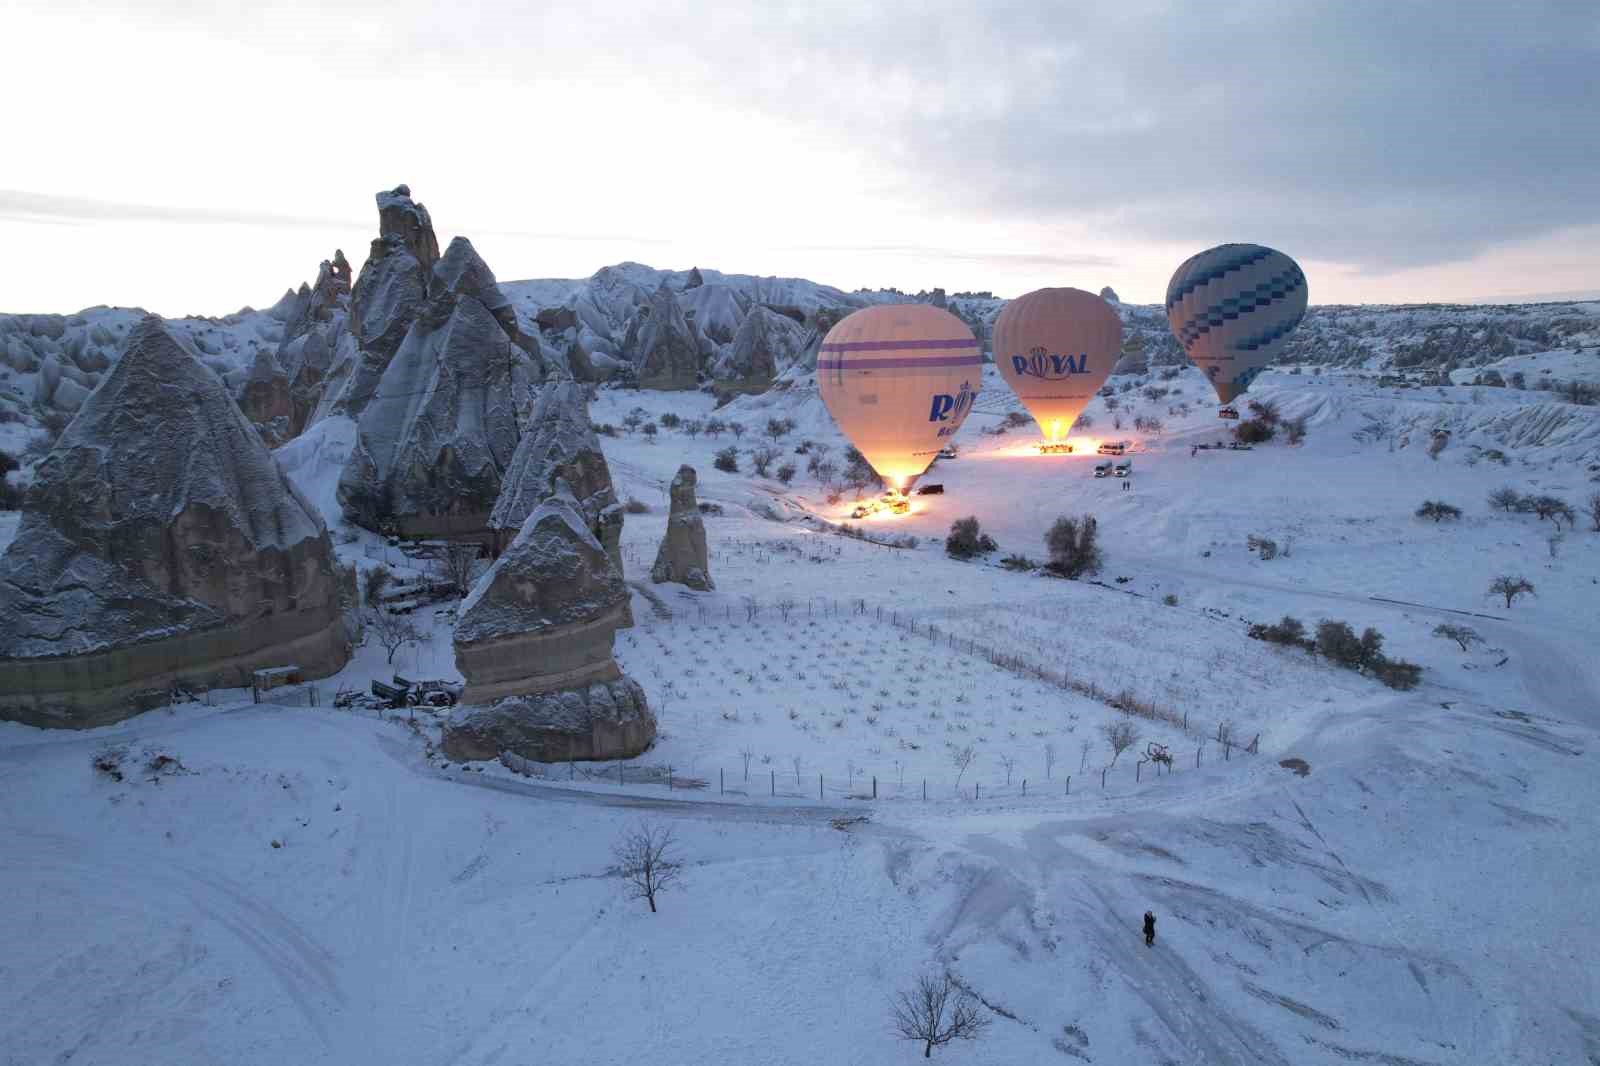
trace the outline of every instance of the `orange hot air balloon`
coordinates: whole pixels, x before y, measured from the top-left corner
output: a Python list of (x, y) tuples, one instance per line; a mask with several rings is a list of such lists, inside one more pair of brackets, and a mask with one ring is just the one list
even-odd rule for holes
[(911, 480), (922, 474), (964, 421), (981, 386), (982, 356), (980, 346), (970, 329), (955, 315), (927, 304), (884, 304), (857, 310), (832, 328), (818, 351), (817, 370), (819, 393), (840, 430), (893, 488), (904, 492)]
[(994, 359), (998, 369), (1051, 443), (1066, 437), (1079, 414), (1103, 385), (1121, 351), (1122, 325), (1118, 314), (1103, 298), (1076, 288), (1050, 288), (1037, 290), (1008, 302), (996, 322), (993, 338)]

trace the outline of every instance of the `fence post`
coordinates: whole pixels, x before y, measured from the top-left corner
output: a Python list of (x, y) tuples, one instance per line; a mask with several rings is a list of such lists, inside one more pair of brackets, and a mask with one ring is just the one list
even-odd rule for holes
[(1136, 761), (1136, 784), (1141, 780), (1142, 764), (1143, 760)]
[(823, 783), (823, 774), (819, 771), (819, 800), (824, 800)]
[(922, 797), (923, 801), (926, 801), (926, 779), (924, 778), (922, 782)]
[(719, 767), (719, 795), (725, 794), (724, 775), (723, 769)]
[(1106, 775), (1109, 768), (1110, 767), (1102, 768), (1102, 787), (1104, 790), (1106, 783)]
[(1065, 795), (1070, 796), (1071, 775), (1070, 774), (1066, 776), (1065, 787)]
[(775, 798), (775, 771), (769, 771), (770, 779), (769, 783), (771, 796)]
[(1231, 742), (1227, 741), (1224, 741), (1225, 755), (1225, 761), (1230, 761), (1231, 757)]
[(872, 796), (875, 801), (877, 798), (877, 780), (875, 775), (872, 776)]
[(975, 783), (975, 801), (981, 798), (981, 784), (976, 782)]
[(1026, 798), (1026, 792), (1027, 780), (1025, 777), (1022, 782), (1022, 796)]
[(569, 780), (575, 780), (575, 762), (569, 759)]
[(669, 764), (667, 768), (667, 780), (669, 791), (673, 790), (672, 777), (672, 768)]

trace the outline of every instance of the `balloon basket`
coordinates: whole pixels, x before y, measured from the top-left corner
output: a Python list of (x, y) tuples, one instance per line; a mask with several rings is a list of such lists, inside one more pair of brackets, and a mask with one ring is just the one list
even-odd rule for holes
[(1075, 449), (1073, 445), (1069, 443), (1040, 443), (1037, 447), (1038, 453), (1044, 455), (1062, 455), (1074, 453)]
[(862, 501), (851, 511), (851, 518), (859, 520), (879, 514), (903, 515), (909, 513), (911, 507), (909, 498), (896, 491), (891, 490), (882, 494), (879, 499)]

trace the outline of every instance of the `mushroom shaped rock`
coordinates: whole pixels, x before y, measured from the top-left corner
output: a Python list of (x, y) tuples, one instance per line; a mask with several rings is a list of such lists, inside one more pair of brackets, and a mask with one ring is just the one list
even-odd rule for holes
[(485, 704), (509, 697), (576, 689), (622, 677), (612, 652), (613, 634), (624, 622), (629, 595), (621, 573), (595, 535), (569, 486), (560, 481), (554, 494), (532, 510), (514, 540), (463, 601), (454, 637), (457, 663), (467, 683), (462, 703)]
[(509, 697), (488, 706), (461, 706), (453, 713), (444, 731), (442, 749), (446, 757), (460, 761), (497, 759), (505, 751), (540, 762), (631, 758), (646, 751), (654, 741), (657, 725), (642, 688), (627, 676), (578, 688)]
[(153, 315), (131, 331), (125, 352), (37, 468), (17, 534), (0, 559), (0, 717), (42, 726), (84, 728), (104, 725), (167, 702), (174, 687), (246, 684), (255, 668), (295, 665), (306, 678), (324, 677), (342, 668), (350, 655), (330, 537), (315, 509), (296, 491), (221, 382)]
[(692, 466), (681, 465), (670, 485), (670, 510), (667, 527), (651, 572), (652, 580), (657, 583), (676, 582), (701, 591), (713, 590), (714, 584), (709, 573), (707, 545), (703, 519), (699, 511), (695, 491), (697, 476)]

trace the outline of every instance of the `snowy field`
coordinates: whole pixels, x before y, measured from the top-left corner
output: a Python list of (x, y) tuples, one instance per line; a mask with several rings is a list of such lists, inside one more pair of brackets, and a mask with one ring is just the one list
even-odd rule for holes
[[(924, 973), (949, 970), (982, 999), (991, 1026), (980, 1040), (935, 1051), (943, 1062), (1534, 1064), (1600, 1061), (1600, 921), (1591, 903), (1600, 868), (1595, 752), (1600, 749), (1600, 534), (1489, 509), (1486, 493), (1504, 484), (1580, 502), (1597, 489), (1598, 410), (1509, 389), (1385, 390), (1355, 375), (1266, 374), (1252, 392), (1309, 421), (1304, 445), (1194, 452), (1223, 434), (1193, 372), (1157, 384), (1182, 393), (1091, 408), (1091, 437), (1135, 441), (1133, 489), (1091, 477), (1092, 458), (1027, 455), (1028, 427), (990, 436), (1014, 404), (992, 377), (960, 437), (961, 456), (928, 472), (946, 493), (918, 498), (912, 515), (867, 520), (872, 535), (912, 533), (917, 547), (887, 548), (826, 531), (848, 515), (793, 451), (805, 439), (844, 448), (813, 394), (798, 389), (714, 406), (709, 395), (602, 391), (592, 418), (621, 427), (629, 411), (742, 421), (743, 437), (626, 433), (604, 441), (619, 493), (651, 508), (628, 517), (622, 539), (637, 626), (618, 635), (617, 656), (660, 712), (662, 739), (622, 775), (553, 766), (543, 781), (429, 758), (430, 720), (331, 710), (331, 692), (390, 674), (454, 677), (447, 613), (421, 615), (431, 639), (388, 662), (371, 644), (321, 690), (321, 707), (255, 707), (228, 693), (78, 735), (0, 725), (0, 877), (11, 905), (0, 913), (0, 1063), (783, 1063), (921, 1062), (890, 1028), (889, 997)], [(1387, 652), (1423, 666), (1423, 684), (1410, 693), (1244, 637), (1245, 625), (1287, 615), (1380, 628)], [(673, 470), (686, 461), (699, 471), (716, 592), (648, 584)], [(653, 915), (606, 875), (613, 841), (644, 817), (673, 828), (687, 871)], [(1002, 555), (1044, 556), (1043, 534), (1058, 514), (1096, 515), (1107, 555), (1099, 585), (1002, 570)], [(279, 451), (283, 465), (325, 512), (351, 435), (335, 420)], [(1100, 727), (1126, 719), (1178, 755), (1176, 772), (1153, 778), (1130, 749), (1100, 783), (1112, 755)], [(941, 551), (951, 520), (971, 513), (1001, 545), (990, 559), (957, 563)], [(752, 476), (749, 453), (769, 442), (799, 467), (791, 485)], [(1525, 575), (1537, 592), (1508, 608), (1485, 592), (1499, 573)], [(339, 545), (360, 566), (405, 558), (363, 535)], [(1173, 715), (1128, 718), (1102, 697), (1125, 690)], [(1472, 626), (1484, 639), (1466, 652), (1431, 633), (1441, 621)], [(1224, 719), (1261, 753), (1221, 755), (1214, 728)], [(1464, 517), (1437, 525), (1412, 514), (1425, 498), (1455, 503)], [(717, 450), (738, 448), (738, 474), (712, 468)], [(105, 752), (119, 753), (121, 781), (90, 765)], [(1138, 937), (1145, 909), (1159, 916), (1154, 949)], [(773, 416), (798, 423), (776, 443), (761, 432)], [(1135, 413), (1163, 420), (1159, 435), (1132, 431)], [(958, 791), (953, 752), (975, 749)], [(1251, 535), (1278, 543), (1273, 560), (1247, 547)], [(1427, 454), (1437, 427), (1452, 431), (1437, 459)]]

